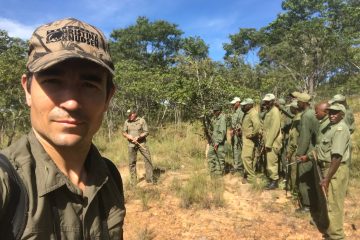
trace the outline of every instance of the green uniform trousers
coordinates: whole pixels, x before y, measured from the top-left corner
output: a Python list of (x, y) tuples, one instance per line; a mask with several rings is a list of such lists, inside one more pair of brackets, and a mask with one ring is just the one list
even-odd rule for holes
[(279, 159), (278, 155), (280, 151), (280, 149), (278, 148), (272, 147), (270, 152), (267, 152), (266, 155), (266, 167), (268, 175), (268, 177), (272, 180), (278, 180), (279, 178)]
[[(325, 239), (329, 239), (333, 240), (344, 239), (345, 237), (343, 226), (344, 218), (344, 204), (349, 178), (349, 168), (347, 164), (342, 163), (334, 175), (330, 182), (328, 192), (328, 214), (330, 222), (329, 226), (324, 235)], [(323, 176), (326, 176), (328, 169), (323, 169)]]
[(208, 164), (209, 170), (211, 175), (222, 175), (224, 174), (225, 164), (225, 153), (224, 144), (219, 144), (218, 147), (217, 151), (215, 151), (214, 146), (210, 145), (209, 147), (208, 154)]
[(142, 148), (137, 145), (128, 147), (129, 164), (129, 168), (132, 181), (136, 182), (137, 178), (136, 162), (137, 160), (137, 152), (140, 151), (140, 152), (143, 156), (145, 164), (146, 180), (146, 181), (150, 182), (153, 181), (153, 167), (150, 153), (145, 143), (141, 143)]
[(242, 149), (242, 142), (241, 137), (235, 136), (233, 136), (232, 139), (232, 145), (234, 165), (234, 170), (238, 172), (243, 170), (244, 168), (243, 162), (241, 157)]
[(300, 201), (302, 206), (304, 207), (308, 207), (315, 206), (316, 202), (316, 193), (314, 184), (315, 184), (313, 165), (312, 161), (308, 161), (306, 162), (297, 164), (297, 184), (300, 196)]
[(243, 138), (243, 147), (241, 155), (241, 158), (243, 161), (244, 168), (247, 175), (248, 180), (249, 180), (253, 179), (256, 175), (255, 170), (255, 163), (254, 159), (255, 155), (255, 144), (252, 140), (245, 138)]

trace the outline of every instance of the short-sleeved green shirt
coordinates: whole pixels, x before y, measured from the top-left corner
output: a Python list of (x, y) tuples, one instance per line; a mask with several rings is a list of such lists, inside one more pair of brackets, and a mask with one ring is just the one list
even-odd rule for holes
[(216, 116), (212, 118), (212, 122), (211, 122), (213, 127), (212, 138), (214, 144), (221, 144), (225, 142), (226, 138), (226, 129), (227, 131), (226, 124), (226, 119), (224, 114), (222, 112), (220, 115), (216, 117)]
[(231, 128), (233, 129), (237, 129), (241, 128), (241, 125), (244, 114), (242, 110), (240, 109), (242, 108), (239, 108), (232, 114), (231, 119)]
[(249, 111), (244, 114), (242, 125), (242, 134), (243, 138), (252, 138), (256, 136), (260, 133), (261, 129), (261, 124), (260, 120), (259, 115), (255, 108), (251, 108)]
[(317, 156), (320, 161), (331, 162), (331, 154), (337, 154), (343, 157), (342, 158), (341, 162), (348, 162), (350, 155), (350, 133), (347, 124), (343, 120), (336, 124), (331, 124), (327, 126), (322, 138), (319, 143), (316, 147)]
[[(124, 132), (132, 136), (133, 137), (137, 137), (141, 136), (143, 138), (139, 139), (139, 143), (147, 142), (146, 141), (146, 137), (149, 135), (148, 126), (144, 118), (137, 117), (134, 121), (132, 121), (126, 120), (123, 127), (123, 132)], [(128, 145), (132, 147), (136, 145), (135, 144), (129, 140), (128, 143)]]

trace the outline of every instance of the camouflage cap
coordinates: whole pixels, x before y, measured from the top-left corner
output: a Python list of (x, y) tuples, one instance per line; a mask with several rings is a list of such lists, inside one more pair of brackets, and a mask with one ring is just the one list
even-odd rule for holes
[(335, 94), (331, 100), (330, 99), (328, 103), (331, 104), (335, 103), (336, 102), (342, 102), (346, 100), (345, 96), (344, 96), (341, 94), (336, 94), (336, 96)]
[(26, 66), (30, 72), (39, 72), (67, 59), (74, 58), (86, 59), (96, 63), (104, 67), (114, 76), (114, 66), (109, 51), (109, 47), (104, 35), (100, 30), (93, 26), (79, 20), (72, 18), (66, 18), (47, 24), (45, 24), (37, 28), (30, 39), (29, 44), (28, 60)]
[(254, 100), (250, 98), (247, 98), (245, 99), (240, 103), (242, 106), (250, 104), (254, 104)]
[(346, 109), (344, 105), (339, 103), (335, 103), (331, 105), (327, 108), (328, 110), (341, 111), (344, 113), (346, 112)]
[(270, 93), (268, 94), (266, 94), (262, 100), (265, 101), (271, 101), (276, 99), (275, 95)]
[(301, 102), (305, 102), (307, 103), (311, 100), (311, 96), (308, 94), (304, 92), (305, 93), (301, 93), (297, 95), (296, 99)]

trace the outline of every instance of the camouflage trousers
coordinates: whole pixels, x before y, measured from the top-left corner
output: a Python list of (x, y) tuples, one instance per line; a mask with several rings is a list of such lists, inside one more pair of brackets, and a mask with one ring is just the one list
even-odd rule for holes
[(244, 168), (243, 162), (241, 157), (242, 151), (242, 142), (241, 138), (237, 136), (233, 136), (231, 140), (232, 146), (233, 155), (234, 167), (234, 171), (239, 172), (243, 170)]
[(225, 153), (224, 144), (219, 144), (216, 152), (214, 148), (212, 145), (209, 146), (208, 155), (207, 154), (208, 160), (208, 164), (209, 170), (211, 175), (223, 175), (225, 170)]
[[(345, 239), (344, 228), (343, 230), (344, 214), (344, 203), (348, 184), (349, 178), (349, 168), (347, 164), (342, 163), (334, 175), (329, 184), (328, 195), (328, 214), (330, 222), (329, 226), (326, 230), (324, 235), (325, 239), (337, 240), (338, 239)], [(326, 176), (328, 169), (323, 169), (323, 176)]]
[(129, 165), (129, 169), (132, 181), (135, 182), (137, 181), (137, 171), (136, 167), (137, 157), (137, 153), (139, 150), (144, 159), (145, 165), (145, 167), (146, 181), (151, 182), (153, 181), (153, 167), (150, 153), (145, 143), (141, 143), (141, 147), (136, 145), (134, 146), (130, 146), (128, 147)]

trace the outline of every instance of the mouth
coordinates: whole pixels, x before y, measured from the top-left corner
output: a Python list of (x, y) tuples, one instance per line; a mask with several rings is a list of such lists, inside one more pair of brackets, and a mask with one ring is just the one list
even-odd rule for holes
[(65, 125), (70, 126), (76, 126), (80, 125), (84, 123), (84, 121), (75, 119), (58, 119), (60, 120), (55, 120), (54, 122)]

